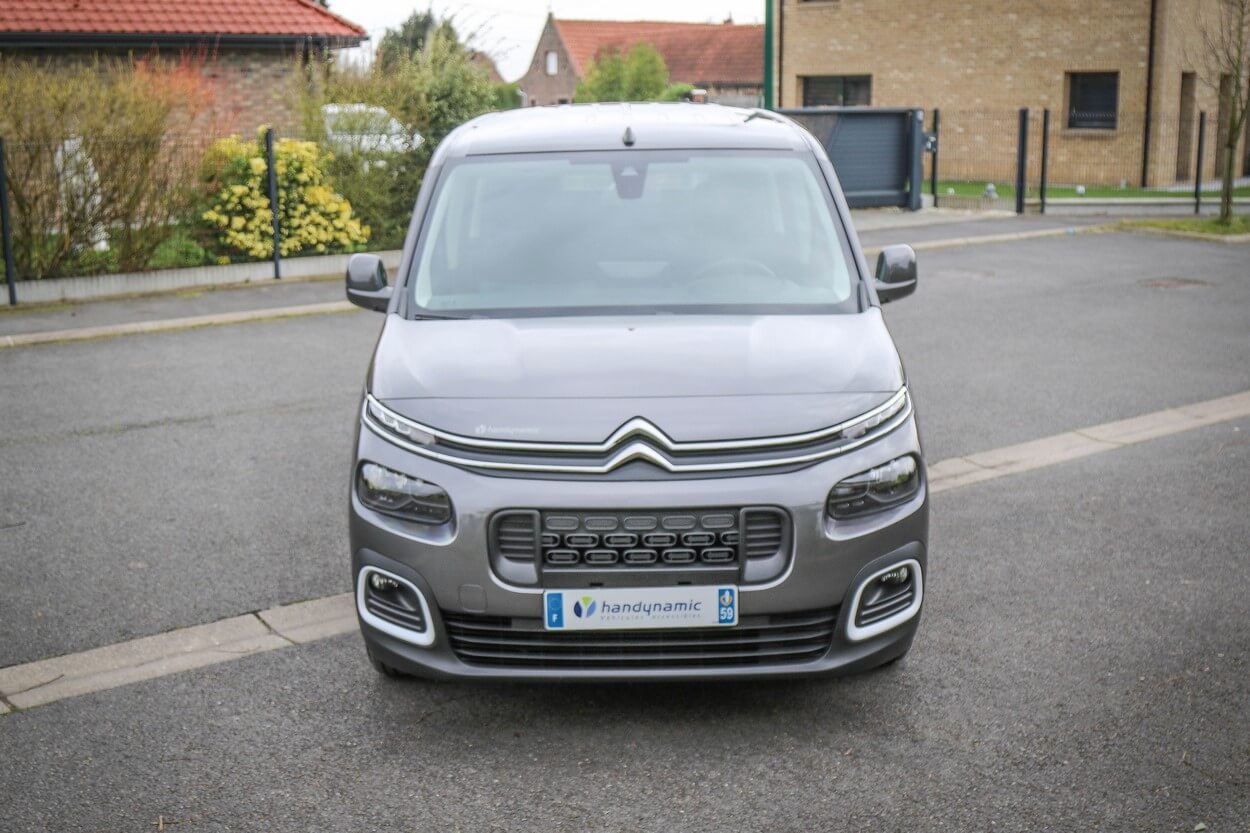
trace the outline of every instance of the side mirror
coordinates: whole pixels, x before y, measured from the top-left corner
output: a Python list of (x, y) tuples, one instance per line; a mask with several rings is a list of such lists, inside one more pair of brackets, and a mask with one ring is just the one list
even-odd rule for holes
[(346, 273), (346, 294), (349, 301), (356, 305), (369, 310), (386, 312), (392, 296), (392, 289), (389, 285), (385, 268), (380, 258), (373, 254), (358, 253), (351, 256), (348, 262)]
[(917, 265), (915, 251), (909, 245), (892, 245), (884, 248), (878, 256), (874, 286), (880, 302), (884, 304), (910, 295), (915, 291), (917, 284)]

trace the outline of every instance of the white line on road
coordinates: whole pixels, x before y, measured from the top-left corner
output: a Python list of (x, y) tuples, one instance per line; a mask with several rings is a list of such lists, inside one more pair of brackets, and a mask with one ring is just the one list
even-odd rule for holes
[(124, 336), (186, 330), (195, 328), (356, 311), (360, 309), (347, 300), (321, 303), (212, 314), (197, 316), (38, 332), (0, 336), (0, 349)]
[[(352, 594), (344, 593), (212, 622), (72, 654), (0, 669), (0, 716), (13, 709), (19, 710), (293, 645), (317, 641), (354, 631), (357, 626)], [(1029, 471), (1250, 415), (1250, 390), (1238, 394), (1063, 433), (1028, 442), (938, 462), (928, 467), (930, 490), (937, 493), (1009, 475)]]

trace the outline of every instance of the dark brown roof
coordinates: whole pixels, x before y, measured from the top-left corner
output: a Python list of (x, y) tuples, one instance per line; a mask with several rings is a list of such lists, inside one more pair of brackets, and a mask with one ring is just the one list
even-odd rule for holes
[(271, 38), (309, 37), (357, 43), (366, 37), (365, 31), (359, 26), (330, 12), (311, 0), (3, 0), (0, 4), (0, 34), (42, 35), (68, 39), (73, 36), (129, 36), (227, 38), (236, 37)]

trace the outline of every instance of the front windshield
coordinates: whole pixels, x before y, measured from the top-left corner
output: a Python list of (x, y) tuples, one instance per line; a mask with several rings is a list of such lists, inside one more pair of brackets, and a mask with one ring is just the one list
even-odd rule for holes
[(439, 181), (410, 284), (418, 312), (488, 316), (660, 312), (803, 313), (856, 311), (854, 266), (820, 171), (807, 153), (755, 151), (620, 151), (603, 153), (511, 155), (471, 158), (449, 165)]

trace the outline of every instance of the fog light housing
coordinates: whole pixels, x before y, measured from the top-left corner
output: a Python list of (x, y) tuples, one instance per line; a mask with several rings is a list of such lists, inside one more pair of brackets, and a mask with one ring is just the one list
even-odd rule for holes
[(452, 518), (452, 505), (449, 497), (441, 486), (397, 472), (373, 463), (364, 463), (358, 469), (357, 494), (364, 505), (383, 514), (426, 525), (439, 525), (449, 523)]
[(834, 486), (827, 499), (827, 513), (835, 519), (848, 519), (871, 514), (907, 502), (917, 493), (920, 483), (919, 465), (915, 456), (907, 455), (846, 479)]

